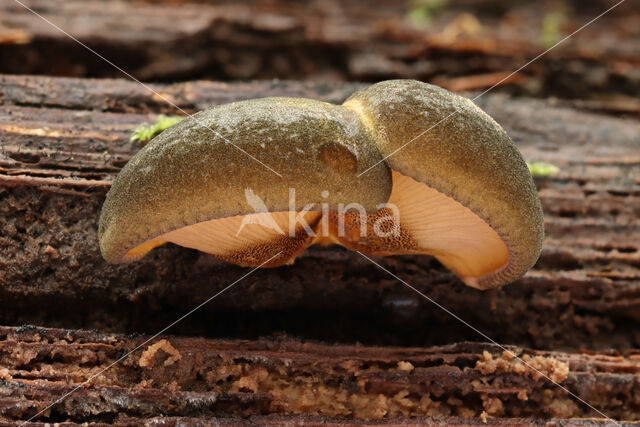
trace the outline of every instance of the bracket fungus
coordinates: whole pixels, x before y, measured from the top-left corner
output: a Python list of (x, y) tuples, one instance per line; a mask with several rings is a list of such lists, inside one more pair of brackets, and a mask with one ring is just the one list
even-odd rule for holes
[[(394, 80), (378, 83), (353, 94), (342, 106), (307, 99), (267, 98), (237, 102), (202, 111), (164, 131), (139, 151), (123, 168), (105, 199), (99, 223), (100, 248), (106, 260), (115, 263), (135, 261), (157, 246), (170, 242), (199, 250), (239, 265), (273, 267), (293, 262), (296, 256), (312, 244), (337, 244), (372, 255), (427, 254), (434, 256), (469, 286), (485, 289), (506, 284), (522, 276), (535, 263), (540, 253), (544, 231), (542, 210), (533, 180), (522, 157), (504, 130), (492, 119), (469, 100), (432, 85), (412, 80)], [(258, 163), (257, 158), (266, 161), (268, 168)]]

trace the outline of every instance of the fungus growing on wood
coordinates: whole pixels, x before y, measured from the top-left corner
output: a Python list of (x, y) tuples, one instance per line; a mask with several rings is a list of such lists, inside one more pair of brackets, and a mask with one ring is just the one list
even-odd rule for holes
[(543, 236), (542, 212), (536, 190), (526, 164), (505, 131), (471, 101), (434, 86), (411, 80), (381, 82), (354, 94), (341, 106), (306, 99), (268, 98), (226, 104), (199, 113), (166, 130), (138, 152), (122, 170), (105, 200), (99, 226), (100, 247), (105, 258), (112, 263), (138, 260), (155, 246), (170, 242), (206, 252), (238, 265), (272, 267), (292, 262), (309, 244), (338, 244), (373, 255), (432, 254), (470, 286), (485, 289), (513, 281), (526, 272), (538, 258)]

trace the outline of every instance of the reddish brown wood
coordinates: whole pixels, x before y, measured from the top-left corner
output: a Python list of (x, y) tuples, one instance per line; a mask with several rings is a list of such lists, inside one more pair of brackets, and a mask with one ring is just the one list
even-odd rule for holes
[[(133, 127), (175, 109), (134, 83), (118, 80), (92, 80), (0, 75), (0, 323), (13, 325), (27, 323), (73, 328), (74, 340), (62, 338), (68, 331), (6, 328), (0, 347), (0, 366), (11, 366), (11, 378), (0, 384), (0, 406), (7, 420), (24, 419), (86, 377), (91, 368), (103, 366), (142, 339), (86, 333), (78, 328), (153, 334), (247, 272), (191, 250), (172, 246), (156, 249), (139, 263), (117, 266), (105, 264), (100, 255), (96, 235), (98, 213), (109, 184), (137, 148), (127, 139)], [(558, 176), (536, 179), (545, 211), (547, 237), (540, 262), (524, 278), (500, 290), (481, 292), (466, 287), (430, 257), (400, 257), (377, 259), (384, 266), (498, 342), (552, 351), (548, 353), (526, 351), (570, 363), (572, 374), (563, 383), (598, 408), (627, 419), (639, 419), (637, 355), (630, 349), (640, 347), (640, 296), (640, 158), (639, 121), (589, 113), (551, 102), (489, 94), (476, 101), (505, 127), (528, 160), (550, 161), (561, 168)], [(526, 376), (506, 376), (508, 389), (473, 390), (473, 379), (494, 381), (495, 375), (472, 369), (484, 349), (497, 356), (497, 349), (476, 344), (454, 344), (443, 349), (428, 346), (484, 339), (357, 255), (336, 248), (308, 251), (291, 267), (256, 272), (175, 327), (170, 333), (252, 339), (284, 330), (293, 335), (346, 343), (336, 349), (284, 339), (233, 342), (166, 338), (186, 357), (175, 366), (204, 357), (203, 367), (219, 366), (226, 351), (252, 355), (245, 363), (250, 367), (266, 364), (274, 371), (287, 351), (293, 351), (299, 371), (291, 378), (315, 378), (359, 394), (357, 381), (338, 370), (336, 361), (357, 358), (367, 389), (391, 398), (408, 386), (418, 394), (437, 393), (460, 413), (446, 422), (464, 424), (481, 411), (490, 396), (504, 397), (505, 416), (549, 418), (593, 415), (580, 405), (565, 414), (554, 413), (544, 396), (548, 388), (554, 399), (564, 399), (550, 384)], [(241, 391), (218, 395), (235, 381), (211, 384), (205, 379), (176, 373), (158, 364), (151, 372), (135, 366), (135, 358), (115, 370), (83, 395), (100, 408), (99, 415), (82, 415), (86, 408), (72, 400), (52, 411), (47, 420), (136, 422), (166, 412), (175, 423), (195, 417), (234, 417), (252, 415), (255, 422), (277, 423), (276, 414), (289, 414), (291, 420), (312, 424), (324, 419), (296, 415), (267, 393)], [(188, 112), (231, 100), (276, 95), (305, 96), (339, 103), (359, 86), (355, 85), (284, 82), (238, 83), (190, 82), (152, 86)], [(417, 366), (432, 366), (417, 377), (389, 372), (408, 358)], [(159, 375), (158, 383), (134, 392), (127, 388), (146, 379), (145, 375)], [(530, 390), (528, 402), (517, 398), (517, 390)], [(165, 380), (172, 377), (182, 390), (172, 390)], [(30, 362), (15, 362), (23, 355), (36, 354)], [(363, 367), (374, 360), (378, 365), (373, 373)], [(125, 396), (133, 409), (121, 410)], [(192, 398), (207, 405), (189, 406)], [(397, 349), (393, 345), (426, 347)], [(66, 375), (77, 366), (79, 375)], [(582, 347), (596, 352), (583, 355)], [(368, 346), (349, 346), (358, 341)], [(114, 378), (122, 383), (107, 385)]]
[[(511, 425), (530, 419), (550, 419), (562, 424), (573, 418), (593, 417), (593, 425), (605, 425), (603, 417), (550, 381), (555, 382), (609, 416), (624, 420), (637, 420), (640, 416), (637, 400), (640, 388), (635, 377), (640, 373), (640, 353), (631, 350), (623, 354), (544, 352), (511, 347), (505, 350), (488, 344), (462, 343), (424, 349), (349, 345), (331, 346), (284, 337), (253, 341), (211, 340), (167, 336), (149, 343), (146, 335), (133, 338), (74, 330), (0, 327), (0, 392), (0, 416), (8, 421), (28, 419), (44, 409), (33, 421), (63, 420), (137, 424), (162, 414), (184, 422), (240, 422), (245, 416), (253, 423), (301, 422), (305, 424), (360, 419), (377, 420), (398, 424), (429, 420), (458, 425), (481, 423), (484, 416), (490, 424)], [(115, 361), (138, 347), (138, 349), (110, 368)], [(63, 401), (47, 407), (69, 392)]]
[[(46, 323), (59, 326), (94, 325), (122, 331), (153, 332), (245, 273), (242, 269), (183, 248), (171, 247), (159, 248), (141, 262), (122, 266), (107, 265), (100, 256), (95, 233), (100, 206), (111, 181), (137, 148), (127, 138), (137, 124), (154, 119), (150, 109), (169, 113), (172, 109), (134, 83), (122, 81), (0, 76), (3, 104), (0, 108), (0, 211), (0, 264), (0, 322)], [(549, 161), (562, 168), (558, 176), (537, 179), (546, 215), (547, 238), (539, 264), (520, 281), (501, 290), (482, 293), (465, 287), (429, 257), (398, 257), (379, 260), (388, 268), (498, 340), (545, 348), (562, 346), (601, 348), (638, 346), (640, 339), (637, 329), (640, 295), (637, 285), (640, 266), (638, 216), (640, 212), (638, 122), (579, 112), (547, 102), (488, 95), (477, 101), (511, 133), (526, 159)], [(373, 343), (435, 344), (479, 337), (357, 255), (333, 248), (306, 252), (293, 267), (257, 272), (177, 330), (202, 334), (260, 334), (284, 328), (311, 337)], [(338, 102), (353, 91), (356, 85), (283, 83), (231, 84), (192, 82), (154, 87), (184, 109), (197, 110), (215, 103), (274, 94), (311, 97)], [(246, 325), (248, 319), (260, 326), (256, 328)], [(353, 326), (344, 329), (342, 318)]]

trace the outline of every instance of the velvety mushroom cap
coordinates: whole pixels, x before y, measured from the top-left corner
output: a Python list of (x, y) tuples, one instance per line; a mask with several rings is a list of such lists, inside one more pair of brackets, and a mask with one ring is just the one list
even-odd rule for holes
[[(343, 105), (357, 113), (375, 137), (377, 146), (393, 172), (393, 188), (389, 203), (398, 209), (400, 226), (398, 232), (387, 238), (347, 236), (340, 241), (346, 246), (376, 254), (424, 253), (434, 255), (468, 285), (484, 289), (508, 283), (522, 276), (538, 259), (544, 234), (542, 210), (535, 186), (525, 163), (512, 141), (498, 124), (469, 100), (437, 87), (412, 80), (393, 80), (375, 84), (352, 95)], [(390, 209), (368, 216), (368, 224)], [(356, 214), (347, 219), (357, 225), (362, 221)]]
[[(265, 98), (228, 104), (197, 113), (163, 132), (143, 148), (126, 164), (111, 187), (102, 209), (98, 232), (102, 254), (107, 261), (119, 263), (138, 259), (154, 247), (170, 241), (206, 252), (235, 263), (250, 266), (260, 265), (281, 250), (281, 255), (265, 266), (273, 266), (288, 262), (313, 241), (303, 227), (305, 220), (311, 229), (321, 216), (321, 204), (332, 210), (338, 209), (340, 204), (359, 203), (370, 213), (389, 199), (391, 188), (390, 171), (383, 161), (362, 177), (357, 176), (382, 159), (368, 130), (353, 111), (331, 104), (307, 99)], [(247, 155), (247, 153), (278, 172), (279, 176)], [(290, 236), (289, 223), (296, 232)], [(295, 197), (289, 192), (295, 188)]]
[[(410, 80), (380, 82), (353, 95), (341, 106), (306, 99), (268, 98), (227, 104), (200, 113), (168, 129), (137, 153), (119, 174), (104, 203), (99, 225), (100, 246), (105, 259), (113, 263), (137, 260), (154, 247), (169, 242), (195, 248), (234, 263), (247, 266), (275, 266), (290, 262), (310, 244), (338, 244), (370, 254), (429, 254), (436, 257), (468, 285), (482, 289), (498, 286), (517, 279), (533, 266), (540, 253), (544, 233), (542, 212), (537, 192), (525, 162), (503, 129), (469, 100), (432, 85)], [(357, 206), (356, 212), (345, 210), (345, 206)]]

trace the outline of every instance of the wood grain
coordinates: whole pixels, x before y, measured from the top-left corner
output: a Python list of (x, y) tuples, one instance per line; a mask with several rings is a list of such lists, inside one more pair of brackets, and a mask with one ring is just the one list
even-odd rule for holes
[[(90, 421), (130, 423), (153, 419), (160, 412), (172, 417), (162, 422), (177, 423), (212, 418), (233, 424), (243, 417), (258, 423), (277, 423), (283, 419), (308, 424), (376, 417), (358, 410), (359, 400), (367, 410), (381, 402), (389, 403), (383, 418), (401, 424), (400, 416), (422, 416), (414, 401), (428, 394), (439, 402), (444, 422), (463, 425), (490, 409), (506, 426), (520, 418), (548, 420), (598, 416), (548, 383), (525, 373), (482, 373), (476, 366), (486, 349), (494, 360), (503, 358), (497, 347), (462, 342), (484, 338), (357, 255), (335, 247), (308, 251), (291, 267), (256, 272), (168, 331), (173, 334), (204, 336), (200, 339), (164, 337), (184, 358), (171, 365), (156, 362), (152, 370), (136, 367), (140, 352), (83, 391), (81, 402), (72, 398), (41, 417), (40, 421)], [(249, 271), (175, 245), (159, 248), (136, 264), (113, 266), (102, 261), (95, 236), (100, 206), (116, 174), (138, 148), (128, 140), (132, 128), (176, 109), (157, 95), (124, 80), (96, 80), (0, 75), (0, 324), (36, 324), (73, 329), (4, 328), (0, 348), (0, 366), (8, 370), (0, 384), (0, 414), (8, 421), (25, 419), (145, 339), (105, 333), (153, 334)], [(378, 262), (498, 342), (523, 347), (518, 352), (570, 364), (565, 386), (610, 416), (633, 420), (640, 419), (638, 357), (632, 349), (640, 346), (640, 122), (586, 112), (561, 103), (489, 94), (476, 101), (510, 133), (527, 160), (552, 162), (561, 169), (556, 176), (536, 179), (545, 212), (546, 240), (540, 261), (524, 278), (500, 290), (481, 292), (466, 287), (429, 256), (380, 258)], [(359, 85), (289, 82), (222, 83), (198, 81), (151, 87), (190, 113), (218, 103), (263, 96), (303, 96), (334, 102), (347, 98)], [(307, 377), (348, 397), (350, 413), (328, 415), (318, 406), (293, 411), (289, 398), (274, 396), (272, 385), (252, 385), (259, 366), (274, 374), (291, 359), (292, 364), (281, 377), (308, 386)], [(205, 377), (222, 363), (240, 367), (242, 373), (219, 382)], [(307, 339), (344, 343), (336, 347), (285, 337), (261, 338), (281, 331)], [(410, 375), (394, 371), (403, 360), (417, 368)], [(229, 390), (249, 371), (248, 389)], [(405, 388), (413, 402), (399, 410)], [(355, 372), (338, 366), (347, 360), (355, 360)], [(81, 331), (98, 327), (103, 333)], [(241, 341), (220, 340), (231, 336)]]
[[(102, 422), (124, 425), (152, 422), (160, 414), (170, 417), (162, 422), (168, 425), (215, 422), (272, 424), (286, 422), (307, 425), (349, 422), (354, 419), (379, 420), (386, 424), (406, 424), (429, 420), (454, 425), (483, 424), (479, 417), (483, 412), (489, 424), (512, 425), (543, 418), (553, 424), (572, 425), (570, 418), (593, 418), (581, 422), (604, 425), (604, 417), (567, 393), (574, 394), (610, 417), (631, 420), (638, 418), (636, 399), (640, 391), (636, 377), (640, 371), (640, 352), (630, 351), (620, 354), (590, 352), (576, 353), (534, 351), (510, 346), (504, 349), (489, 344), (463, 343), (428, 348), (366, 347), (358, 345), (329, 345), (283, 337), (261, 339), (253, 341), (166, 337), (152, 344), (146, 336), (131, 337), (73, 330), (2, 327), (0, 331), (0, 391), (0, 416), (6, 420), (27, 419), (44, 410), (34, 421)], [(69, 393), (62, 403), (55, 401)]]

